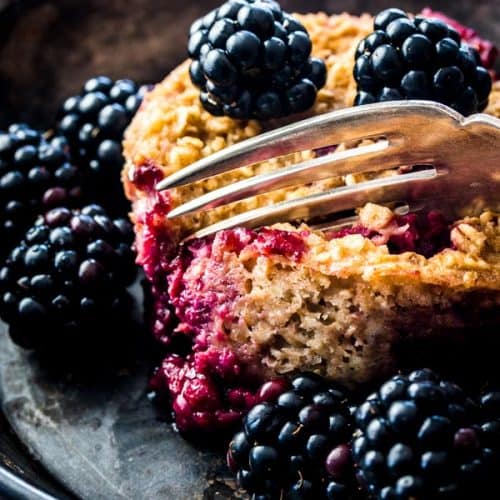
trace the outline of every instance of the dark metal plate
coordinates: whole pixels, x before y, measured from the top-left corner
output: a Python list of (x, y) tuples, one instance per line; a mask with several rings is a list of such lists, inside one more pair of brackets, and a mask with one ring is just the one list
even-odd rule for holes
[[(0, 336), (0, 394), (3, 404), (3, 410), (12, 427), (38, 460), (69, 489), (80, 497), (96, 500), (180, 498), (200, 498), (210, 486), (210, 479), (214, 480), (225, 472), (220, 455), (207, 451), (202, 451), (182, 438), (163, 422), (159, 421), (147, 394), (147, 380), (152, 368), (146, 345), (139, 341), (133, 347), (138, 356), (129, 363), (121, 363), (118, 368), (97, 374), (89, 373), (62, 377), (58, 371), (53, 372), (35, 356), (17, 348), (3, 331)], [(138, 286), (135, 295), (140, 296)]]
[[(26, 447), (17, 442), (0, 418), (0, 462), (8, 468), (0, 469), (0, 498), (48, 498), (16, 480), (14, 474), (61, 498), (70, 498), (73, 493), (83, 498), (108, 500), (126, 498), (156, 499), (229, 498), (232, 489), (217, 480), (225, 478), (221, 455), (207, 451), (201, 451), (174, 433), (168, 425), (159, 422), (147, 397), (146, 386), (151, 367), (151, 359), (145, 344), (138, 343), (135, 361), (121, 370), (96, 380), (83, 382), (54, 376), (32, 356), (16, 348), (9, 340), (4, 325), (0, 325), (0, 393), (6, 418)], [(198, 16), (223, 0), (117, 0), (76, 2), (72, 0), (0, 0), (0, 126), (22, 120), (39, 127), (51, 126), (58, 105), (64, 97), (77, 92), (85, 79), (96, 74), (108, 74), (113, 77), (131, 77), (142, 83), (158, 81), (185, 57), (185, 43), (188, 26)], [(480, 0), (465, 2), (400, 0), (395, 1), (331, 0), (281, 0), (286, 10), (341, 12), (377, 11), (390, 5), (416, 12), (428, 4), (475, 28), (487, 38), (500, 41), (499, 0)], [(29, 457), (27, 449), (64, 486), (52, 481), (45, 471)]]

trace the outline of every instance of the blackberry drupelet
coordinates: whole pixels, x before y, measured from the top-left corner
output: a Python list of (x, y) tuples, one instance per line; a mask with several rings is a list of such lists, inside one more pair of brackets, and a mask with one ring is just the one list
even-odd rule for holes
[(137, 86), (132, 80), (124, 79), (115, 81), (105, 76), (97, 76), (86, 81), (80, 94), (67, 98), (61, 108), (57, 126), (58, 132), (64, 135), (69, 142), (73, 158), (85, 171), (85, 187), (92, 195), (92, 200), (100, 203), (113, 214), (122, 215), (127, 213), (129, 205), (124, 196), (120, 180), (120, 173), (124, 163), (122, 148), (123, 133), (141, 103), (144, 89)]
[(53, 209), (38, 218), (34, 225), (26, 232), (24, 240), (13, 249), (5, 264), (0, 270), (0, 316), (9, 326), (9, 331), (13, 341), (24, 347), (47, 352), (54, 348), (67, 348), (75, 351), (86, 345), (94, 350), (114, 335), (121, 335), (130, 319), (131, 299), (126, 288), (135, 278), (136, 270), (131, 246), (133, 239), (132, 225), (125, 219), (111, 219), (99, 205), (88, 205), (79, 211), (61, 207)]
[(226, 115), (238, 119), (255, 119), (266, 120), (304, 111), (313, 105), (317, 92), (326, 83), (326, 66), (322, 60), (310, 57), (312, 45), (306, 30), (300, 22), (282, 10), (275, 0), (230, 0), (217, 9), (194, 22), (190, 29), (188, 52), (191, 59), (190, 74), (193, 84), (201, 89), (200, 100), (206, 110), (216, 116)]
[(461, 499), (478, 497), (483, 499), (490, 498), (488, 491), (482, 496), (484, 482), (490, 472), (488, 449), (482, 445), (480, 428), (478, 424), (477, 405), (455, 384), (442, 380), (429, 369), (416, 370), (407, 376), (397, 375), (382, 385), (378, 391), (367, 398), (357, 409), (355, 415), (357, 429), (354, 434), (353, 447), (353, 456), (358, 472), (358, 480), (375, 499)]
[(355, 53), (354, 77), (357, 83), (357, 93), (354, 104), (359, 105), (382, 101), (409, 99), (428, 99), (443, 103), (466, 115), (482, 110), (486, 107), (492, 84), (492, 79), (487, 69), (483, 67), (478, 53), (475, 49), (464, 43), (456, 30), (439, 19), (418, 16), (411, 18), (403, 11), (392, 8), (380, 12), (374, 19), (374, 31), (360, 42)]
[(236, 434), (230, 444), (228, 454), (228, 465), (236, 474), (239, 485), (255, 498), (282, 499), (353, 499), (357, 494), (349, 444), (352, 431), (350, 413), (344, 394), (316, 374), (304, 373), (292, 379), (288, 388), (281, 383), (280, 388), (281, 394), (271, 390), (273, 383), (264, 384), (270, 388), (260, 394), (267, 393), (266, 400), (253, 407), (245, 417), (243, 430)]
[(81, 188), (81, 172), (71, 161), (66, 140), (62, 137), (47, 138), (39, 132), (23, 124), (12, 124), (6, 132), (0, 132), (0, 237), (1, 243), (0, 258), (4, 257), (19, 241), (38, 215), (51, 208), (61, 205), (72, 207), (80, 203), (82, 195)]
[(479, 439), (481, 446), (484, 450), (488, 469), (488, 473), (484, 479), (484, 490), (498, 493), (498, 479), (496, 475), (500, 469), (500, 391), (496, 390), (491, 390), (482, 394), (480, 400), (480, 421), (481, 425), (479, 433)]

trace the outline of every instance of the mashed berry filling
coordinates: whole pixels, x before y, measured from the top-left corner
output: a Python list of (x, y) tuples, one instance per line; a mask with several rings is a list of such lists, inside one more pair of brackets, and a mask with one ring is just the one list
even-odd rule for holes
[(175, 354), (168, 356), (154, 374), (149, 386), (158, 394), (169, 393), (178, 429), (183, 432), (201, 432), (228, 431), (238, 424), (243, 416), (257, 401), (257, 390), (261, 378), (251, 372), (231, 350), (222, 348), (218, 349), (211, 347), (204, 351), (191, 354), (184, 358)]
[(358, 234), (370, 239), (377, 245), (387, 244), (390, 253), (395, 254), (406, 252), (414, 252), (429, 258), (450, 246), (450, 226), (442, 214), (436, 210), (425, 213), (412, 213), (396, 216), (388, 226), (379, 231), (371, 229), (359, 224), (353, 225), (328, 234), (330, 238), (340, 238), (347, 235)]
[[(288, 231), (271, 228), (256, 230), (238, 228), (221, 232), (214, 236), (201, 239), (180, 247), (175, 258), (167, 258), (168, 252), (161, 257), (159, 268), (167, 287), (161, 285), (156, 274), (154, 335), (165, 344), (179, 336), (187, 337), (192, 344), (192, 353), (184, 357), (174, 354), (169, 355), (157, 370), (151, 382), (152, 389), (158, 393), (168, 393), (178, 429), (184, 432), (226, 430), (233, 428), (258, 399), (256, 391), (264, 376), (258, 361), (235, 352), (228, 347), (226, 326), (237, 320), (233, 315), (233, 302), (246, 293), (244, 283), (240, 283), (220, 272), (225, 256), (249, 251), (258, 256), (280, 255), (298, 263), (308, 250), (305, 241), (309, 231)], [(429, 257), (450, 245), (450, 226), (438, 211), (424, 214), (397, 215), (383, 227), (376, 230), (357, 224), (326, 235), (330, 239), (359, 234), (370, 239), (377, 245), (387, 245), (391, 253), (416, 252)]]
[[(198, 431), (228, 430), (239, 422), (241, 418), (256, 402), (256, 391), (263, 379), (260, 370), (253, 360), (244, 360), (224, 345), (225, 337), (224, 324), (234, 319), (231, 314), (233, 301), (244, 292), (244, 287), (237, 288), (231, 281), (217, 280), (217, 269), (224, 252), (239, 254), (244, 248), (252, 248), (259, 256), (282, 255), (298, 262), (306, 249), (301, 234), (273, 229), (257, 231), (239, 228), (228, 231), (224, 231), (211, 238), (205, 238), (181, 247), (177, 256), (163, 265), (169, 269), (164, 275), (169, 287), (160, 298), (156, 298), (155, 336), (166, 344), (173, 336), (184, 335), (191, 339), (193, 353), (184, 358), (175, 354), (168, 356), (156, 372), (151, 383), (152, 389), (158, 393), (169, 391), (177, 427), (183, 432)], [(170, 324), (172, 307), (178, 323), (173, 332)], [(198, 262), (209, 262), (208, 266), (197, 266)], [(171, 335), (164, 336), (170, 325)], [(165, 310), (170, 311), (165, 319)]]
[[(135, 206), (135, 214), (143, 225), (143, 231), (137, 239), (138, 259), (152, 285), (152, 330), (154, 337), (172, 351), (176, 351), (177, 339), (181, 338), (188, 341), (190, 354), (182, 356), (174, 352), (166, 357), (151, 379), (151, 390), (170, 400), (177, 427), (181, 432), (209, 432), (230, 430), (240, 422), (242, 417), (258, 400), (258, 388), (265, 378), (262, 368), (256, 360), (233, 351), (227, 344), (226, 326), (237, 319), (232, 315), (234, 301), (246, 293), (244, 283), (237, 284), (231, 277), (221, 279), (218, 269), (225, 255), (250, 251), (259, 256), (283, 256), (298, 263), (308, 250), (305, 241), (310, 231), (289, 231), (273, 228), (254, 230), (239, 228), (223, 231), (212, 237), (200, 239), (176, 249), (173, 244), (175, 237), (155, 222), (167, 214), (172, 207), (168, 192), (156, 193), (153, 187), (160, 178), (158, 168), (147, 162), (135, 171), (134, 183), (136, 187), (149, 193), (142, 206)], [(440, 213), (431, 211), (427, 213), (394, 215), (380, 227), (375, 228), (361, 222), (324, 235), (329, 239), (340, 238), (358, 233), (378, 245), (386, 245), (390, 253), (416, 252), (428, 258), (450, 246), (450, 226)]]
[[(134, 172), (134, 185), (149, 195), (135, 204), (134, 211), (143, 228), (136, 241), (139, 262), (143, 267), (152, 287), (152, 331), (155, 338), (173, 353), (166, 357), (151, 379), (151, 387), (157, 394), (169, 398), (178, 429), (183, 432), (205, 432), (229, 430), (239, 423), (242, 417), (258, 400), (257, 390), (265, 375), (257, 360), (235, 352), (228, 346), (226, 326), (237, 320), (232, 314), (234, 301), (246, 293), (245, 284), (222, 278), (218, 269), (225, 255), (250, 251), (261, 257), (282, 256), (299, 263), (308, 249), (305, 241), (310, 231), (289, 231), (273, 228), (254, 230), (239, 228), (223, 231), (212, 237), (200, 239), (176, 249), (174, 245), (175, 237), (156, 222), (171, 210), (171, 201), (168, 192), (156, 193), (154, 186), (162, 176), (154, 164), (146, 162)], [(378, 245), (386, 245), (390, 253), (416, 252), (428, 258), (450, 246), (450, 226), (441, 213), (431, 211), (427, 213), (394, 215), (381, 226), (359, 223), (325, 234), (328, 240), (358, 234)], [(183, 356), (175, 353), (179, 338), (189, 345), (189, 354)]]

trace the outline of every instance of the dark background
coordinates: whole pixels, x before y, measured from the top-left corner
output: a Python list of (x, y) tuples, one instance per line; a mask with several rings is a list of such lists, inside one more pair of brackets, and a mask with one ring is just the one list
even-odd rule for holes
[[(58, 0), (46, 1), (24, 0), (0, 0), (0, 129), (13, 121), (25, 121), (39, 128), (51, 127), (57, 108), (63, 98), (79, 91), (84, 80), (97, 74), (106, 74), (114, 78), (130, 77), (141, 83), (155, 82), (186, 57), (186, 39), (188, 26), (195, 18), (220, 4), (220, 0), (189, 1), (185, 0)], [(439, 0), (430, 1), (390, 0), (371, 1), (353, 0), (281, 0), (282, 6), (288, 10), (301, 12), (323, 10), (330, 13), (346, 11), (357, 14), (367, 11), (374, 13), (384, 8), (396, 6), (415, 13), (431, 3), (432, 9), (444, 11), (461, 22), (476, 29), (485, 37), (500, 44), (500, 0), (478, 0), (466, 2)], [(6, 422), (0, 413), (0, 462), (9, 470), (59, 496), (66, 495), (37, 464), (32, 463), (25, 449), (10, 431)], [(0, 498), (36, 498), (25, 489), (23, 493), (12, 496), (15, 488), (0, 473)]]

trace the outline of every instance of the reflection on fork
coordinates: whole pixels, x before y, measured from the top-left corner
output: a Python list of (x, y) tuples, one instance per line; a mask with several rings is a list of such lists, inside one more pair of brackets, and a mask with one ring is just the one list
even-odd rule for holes
[(434, 102), (422, 101), (399, 101), (390, 103), (380, 103), (336, 111), (289, 125), (236, 144), (179, 171), (159, 183), (156, 189), (161, 190), (194, 182), (234, 169), (294, 152), (321, 148), (335, 144), (354, 144), (370, 138), (376, 142), (332, 153), (231, 184), (189, 201), (171, 211), (167, 217), (173, 218), (198, 211), (213, 208), (269, 191), (338, 176), (368, 172), (379, 172), (403, 166), (422, 166), (417, 169), (407, 168), (398, 175), (380, 177), (366, 181), (244, 212), (197, 231), (193, 236), (200, 237), (237, 226), (257, 227), (278, 222), (309, 219), (321, 216), (331, 216), (363, 205), (368, 202), (405, 204), (411, 207), (434, 208), (451, 215), (461, 215), (464, 209), (496, 208), (499, 203), (500, 173), (500, 120), (485, 114), (478, 114), (465, 118), (450, 108)]

